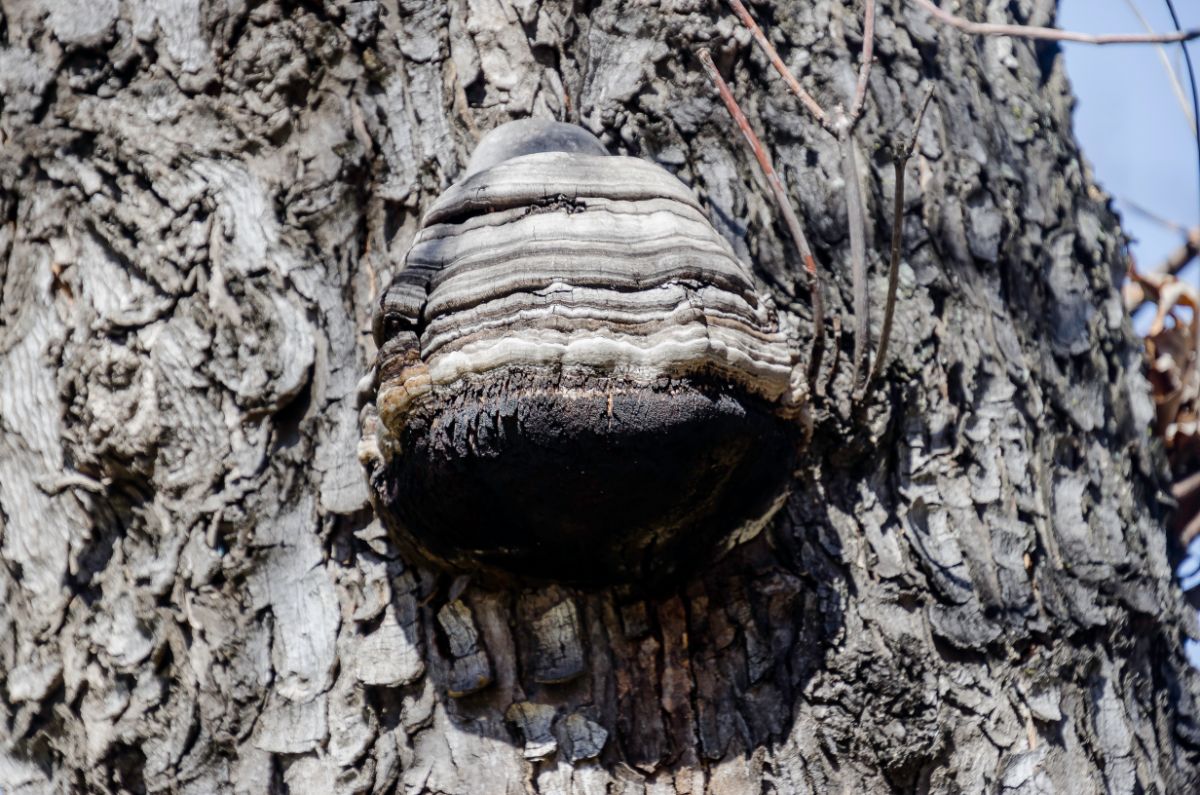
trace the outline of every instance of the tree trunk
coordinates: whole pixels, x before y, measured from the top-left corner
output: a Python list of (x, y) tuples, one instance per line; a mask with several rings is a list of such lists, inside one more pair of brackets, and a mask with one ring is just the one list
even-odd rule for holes
[[(857, 128), (876, 307), (882, 296), (894, 177), (883, 146), (905, 135), (926, 81), (938, 86), (911, 166), (894, 359), (865, 411), (849, 402), (849, 339), (786, 507), (774, 525), (666, 597), (548, 586), (500, 592), (405, 565), (370, 510), (359, 462), (355, 386), (373, 358), (372, 302), (399, 267), (423, 209), (458, 175), (479, 135), (511, 117), (552, 116), (583, 124), (614, 151), (659, 162), (696, 190), (722, 233), (790, 311), (806, 317), (810, 299), (761, 177), (692, 53), (710, 45), (787, 181), (827, 278), (827, 302), (850, 328), (849, 250), (838, 147), (799, 107), (722, 4), (695, 0), (333, 0), (203, 3), (192, 0), (0, 0), (0, 702), (0, 792), (485, 793), (1195, 792), (1200, 785), (1197, 679), (1182, 655), (1193, 622), (1173, 581), (1161, 494), (1163, 458), (1146, 433), (1153, 407), (1116, 287), (1125, 265), (1121, 232), (1070, 136), (1071, 96), (1055, 46), (966, 36), (938, 26), (902, 0), (883, 3), (865, 116)], [(850, 100), (861, 39), (861, 4), (816, 1), (755, 7), (787, 61), (827, 106)], [(962, 13), (1049, 24), (1051, 2), (971, 2)]]

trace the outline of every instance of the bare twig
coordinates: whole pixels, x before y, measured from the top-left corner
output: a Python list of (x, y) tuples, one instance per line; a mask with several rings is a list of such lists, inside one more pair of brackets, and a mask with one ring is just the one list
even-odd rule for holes
[(965, 19), (942, 9), (931, 0), (911, 0), (917, 5), (942, 22), (970, 34), (993, 36), (1010, 36), (1030, 39), (1074, 42), (1097, 45), (1120, 44), (1149, 44), (1179, 42), (1200, 38), (1200, 29), (1167, 33), (1133, 34), (1105, 34), (1095, 35), (1044, 27), (1009, 24), (981, 23)]
[[(1197, 80), (1194, 66), (1189, 49), (1185, 44), (1180, 44), (1185, 66), (1189, 80), (1190, 91), (1192, 103), (1193, 118), (1200, 117), (1200, 93), (1197, 88)], [(1164, 0), (1174, 26), (1177, 32), (1182, 32), (1182, 27), (1173, 0)], [(1197, 166), (1200, 167), (1200, 128), (1193, 128), (1193, 134), (1197, 158)], [(1197, 177), (1200, 178), (1200, 170)]]
[(854, 349), (852, 365), (852, 390), (856, 392), (866, 384), (859, 384), (860, 374), (865, 376), (869, 343), (869, 318), (870, 310), (867, 274), (865, 234), (866, 216), (858, 174), (857, 153), (851, 133), (862, 112), (873, 59), (875, 0), (865, 0), (862, 54), (855, 94), (848, 114), (840, 105), (836, 108), (834, 126), (842, 157), (850, 246), (854, 309)]
[(758, 45), (795, 95), (827, 132), (837, 139), (841, 153), (844, 174), (851, 254), (855, 320), (854, 325), (853, 388), (857, 388), (860, 375), (865, 372), (865, 360), (869, 343), (869, 295), (867, 287), (865, 229), (865, 211), (858, 178), (857, 155), (851, 134), (863, 110), (872, 65), (875, 21), (875, 0), (865, 0), (862, 55), (855, 92), (848, 111), (841, 105), (830, 116), (800, 84), (740, 0), (726, 0), (734, 12), (750, 31)]
[(1188, 233), (1187, 240), (1180, 246), (1169, 254), (1166, 260), (1155, 270), (1166, 273), (1176, 274), (1192, 260), (1200, 254), (1200, 227), (1194, 227)]
[(1115, 197), (1117, 202), (1132, 211), (1176, 234), (1185, 235), (1189, 232), (1185, 225), (1164, 216), (1128, 197), (1119, 195)]
[(1179, 247), (1172, 251), (1164, 261), (1149, 272), (1140, 272), (1131, 266), (1128, 274), (1129, 280), (1122, 289), (1125, 307), (1128, 313), (1136, 312), (1146, 303), (1159, 300), (1160, 293), (1171, 284), (1175, 275), (1200, 254), (1200, 227), (1195, 227), (1188, 232), (1187, 238)]
[(918, 135), (925, 112), (933, 94), (933, 87), (929, 86), (918, 110), (908, 142), (898, 153), (894, 163), (895, 177), (894, 207), (890, 262), (884, 315), (877, 349), (867, 385), (876, 380), (881, 373), (886, 359), (893, 321), (903, 234), (903, 221), (906, 165), (915, 150)]
[(740, 0), (728, 0), (729, 5), (741, 21), (751, 33), (759, 46), (793, 93), (823, 127), (828, 124), (825, 112), (817, 102), (801, 85), (784, 63), (774, 47)]
[(854, 329), (851, 389), (858, 391), (860, 374), (865, 372), (867, 350), (869, 343), (869, 297), (867, 281), (865, 246), (865, 216), (859, 178), (856, 151), (848, 125), (843, 125), (839, 133), (839, 144), (842, 151), (843, 174), (847, 205), (853, 287)]
[(873, 47), (875, 20), (875, 0), (867, 0), (864, 11), (863, 34), (863, 43), (860, 67), (855, 94), (850, 109), (849, 117), (851, 128), (856, 123), (861, 114), (865, 100), (866, 91), (873, 60)]
[[(1166, 48), (1160, 43), (1154, 48), (1168, 76), (1174, 94), (1194, 134), (1196, 134), (1197, 124), (1195, 117), (1189, 104), (1179, 77), (1167, 53)], [(1157, 33), (1141, 11), (1135, 0), (1125, 0), (1126, 5), (1138, 19), (1148, 34), (1153, 34)]]
[[(1186, 547), (1200, 532), (1200, 481), (1200, 472), (1197, 472), (1174, 483), (1171, 488), (1172, 495), (1180, 504), (1174, 520), (1180, 536), (1180, 543)], [(1179, 528), (1180, 520), (1186, 518), (1183, 526)]]
[(771, 189), (776, 205), (795, 244), (800, 252), (808, 277), (813, 307), (813, 340), (809, 368), (810, 381), (815, 385), (824, 344), (824, 309), (821, 283), (814, 258), (800, 223), (791, 205), (783, 185), (772, 165), (768, 154), (752, 128), (729, 88), (717, 70), (707, 49), (700, 49), (698, 56), (716, 87), (729, 113), (734, 119), (750, 147)]

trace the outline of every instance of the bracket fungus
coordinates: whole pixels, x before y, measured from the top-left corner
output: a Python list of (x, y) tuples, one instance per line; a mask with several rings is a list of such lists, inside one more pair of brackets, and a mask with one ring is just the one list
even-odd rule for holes
[(463, 177), (431, 206), (401, 269), (381, 297), (374, 329), (379, 356), (364, 385), (361, 452), (377, 511), (402, 549), (444, 569), (528, 579), (590, 584), (664, 582), (762, 527), (782, 502), (792, 470), (806, 391), (795, 336), (709, 221), (691, 191), (660, 166), (635, 158), (609, 155), (593, 135), (571, 124), (530, 120), (505, 123), (481, 140)]

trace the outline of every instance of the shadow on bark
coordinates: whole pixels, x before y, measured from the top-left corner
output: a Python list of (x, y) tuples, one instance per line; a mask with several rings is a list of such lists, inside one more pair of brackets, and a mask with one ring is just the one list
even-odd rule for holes
[(625, 588), (586, 590), (553, 585), (506, 591), (487, 590), (465, 581), (425, 575), (390, 609), (413, 620), (400, 620), (410, 647), (421, 649), (427, 675), (402, 686), (370, 686), (368, 700), (383, 726), (410, 732), (445, 718), (454, 728), (520, 747), (526, 760), (552, 762), (556, 753), (574, 765), (594, 758), (615, 776), (623, 764), (644, 772), (690, 769), (784, 741), (792, 730), (794, 706), (843, 628), (848, 581), (840, 563), (840, 543), (815, 512), (817, 502), (798, 492), (768, 530), (725, 555), (688, 583), (663, 595), (644, 599)]

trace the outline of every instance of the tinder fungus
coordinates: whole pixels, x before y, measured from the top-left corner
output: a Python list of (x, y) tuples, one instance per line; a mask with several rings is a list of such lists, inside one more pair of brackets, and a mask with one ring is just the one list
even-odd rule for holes
[(378, 354), (362, 416), (364, 461), (378, 512), (401, 547), (429, 563), (452, 570), (585, 584), (667, 581), (762, 526), (781, 502), (791, 471), (804, 392), (791, 336), (746, 267), (714, 229), (691, 191), (663, 168), (640, 159), (611, 155), (582, 128), (549, 121), (507, 123), (482, 139), (463, 178), (433, 202), (400, 271), (381, 297), (375, 327)]

